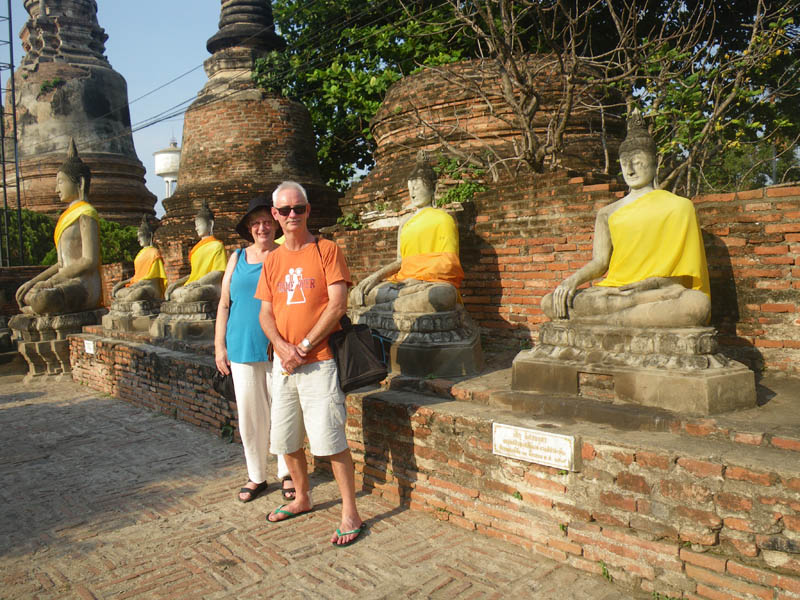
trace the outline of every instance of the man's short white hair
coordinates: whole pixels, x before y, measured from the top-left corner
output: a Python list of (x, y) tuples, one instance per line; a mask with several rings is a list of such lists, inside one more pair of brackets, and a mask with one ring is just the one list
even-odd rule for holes
[(298, 183), (294, 181), (284, 181), (279, 184), (272, 194), (272, 200), (273, 206), (275, 206), (279, 193), (284, 190), (289, 189), (293, 189), (299, 192), (303, 198), (306, 203), (308, 203), (308, 199), (306, 191), (303, 186)]

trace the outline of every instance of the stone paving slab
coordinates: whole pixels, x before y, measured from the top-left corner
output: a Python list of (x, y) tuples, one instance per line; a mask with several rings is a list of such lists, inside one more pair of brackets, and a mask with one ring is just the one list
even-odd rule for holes
[(521, 598), (606, 600), (651, 597), (632, 594), (599, 577), (536, 556), (515, 545), (475, 534), (425, 514), (390, 505), (375, 496), (359, 495), (359, 508), (369, 527), (361, 540), (347, 548), (334, 548), (328, 541), (339, 520), (336, 484), (323, 472), (312, 475), (316, 511), (276, 526), (265, 521), (266, 512), (282, 502), (277, 484), (252, 503), (240, 504), (234, 495), (246, 478), (241, 446), (228, 443), (190, 425), (128, 405), (68, 381), (22, 383), (21, 376), (0, 375), (0, 599), (100, 598), (135, 599), (304, 597), (308, 598)]

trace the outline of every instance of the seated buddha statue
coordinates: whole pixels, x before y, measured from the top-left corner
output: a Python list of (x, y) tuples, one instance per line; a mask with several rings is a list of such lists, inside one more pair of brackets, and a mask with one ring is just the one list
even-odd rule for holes
[(459, 259), (459, 236), (456, 222), (446, 211), (432, 206), (437, 180), (436, 173), (429, 164), (425, 153), (420, 151), (414, 168), (408, 177), (408, 187), (411, 206), (416, 210), (402, 218), (399, 226), (396, 260), (365, 277), (350, 293), (351, 307), (373, 307), (395, 312), (428, 313), (453, 310), (459, 302), (458, 288), (464, 276)]
[[(703, 240), (692, 201), (656, 187), (657, 156), (655, 144), (638, 112), (634, 112), (628, 124), (627, 136), (620, 146), (619, 153), (623, 177), (630, 190), (628, 194), (598, 211), (595, 223), (592, 259), (542, 299), (542, 310), (551, 319), (565, 319), (573, 322), (638, 327), (667, 327), (702, 326), (708, 324), (711, 309), (709, 279)], [(605, 279), (588, 288), (579, 290), (580, 286), (604, 275)]]
[(152, 245), (152, 240), (154, 231), (144, 214), (138, 230), (137, 238), (141, 248), (134, 260), (134, 274), (131, 278), (121, 281), (115, 285), (112, 291), (112, 296), (115, 301), (126, 302), (149, 301), (157, 301), (163, 299), (167, 281), (162, 257), (160, 251)]
[(206, 301), (215, 302), (219, 300), (222, 279), (226, 265), (226, 253), (223, 243), (213, 236), (214, 216), (205, 201), (195, 218), (195, 229), (200, 240), (189, 252), (189, 257), (191, 268), (190, 274), (177, 280), (168, 286), (165, 293), (165, 300), (175, 303), (186, 303)]
[(56, 224), (54, 240), (57, 251), (57, 262), (35, 277), (22, 285), (16, 292), (16, 300), (23, 314), (48, 315), (82, 312), (98, 308), (101, 302), (102, 294), (100, 269), (101, 255), (99, 236), (99, 217), (97, 211), (88, 202), (91, 174), (90, 168), (79, 158), (74, 140), (71, 140), (66, 160), (57, 172), (55, 189), (61, 201), (68, 205)]

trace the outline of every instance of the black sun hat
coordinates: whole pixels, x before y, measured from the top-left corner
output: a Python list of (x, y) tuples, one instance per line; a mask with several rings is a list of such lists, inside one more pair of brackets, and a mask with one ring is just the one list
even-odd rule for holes
[(272, 202), (270, 198), (265, 195), (259, 195), (250, 200), (247, 213), (244, 215), (235, 228), (236, 232), (243, 238), (250, 242), (254, 241), (247, 224), (247, 221), (251, 214), (260, 209), (266, 209), (272, 218), (271, 210), (272, 206)]

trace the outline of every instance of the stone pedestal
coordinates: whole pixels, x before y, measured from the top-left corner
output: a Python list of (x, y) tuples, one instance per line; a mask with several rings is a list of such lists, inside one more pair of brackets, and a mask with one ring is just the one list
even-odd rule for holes
[(484, 367), (479, 335), (477, 329), (463, 306), (458, 306), (456, 310), (436, 313), (401, 313), (374, 309), (350, 309), (350, 315), (352, 322), (367, 324), (390, 342), (390, 369), (406, 375), (424, 377), (432, 374), (444, 377), (456, 377), (476, 374)]
[(512, 390), (576, 395), (612, 403), (630, 403), (661, 408), (681, 413), (707, 415), (756, 406), (754, 373), (745, 366), (718, 353), (715, 329), (710, 327), (676, 328), (626, 328), (597, 325), (573, 324), (565, 321), (544, 323), (540, 330), (540, 342), (534, 349), (519, 353), (512, 364)]
[(150, 329), (155, 318), (159, 315), (162, 301), (142, 301), (126, 302), (114, 301), (109, 312), (102, 319), (103, 329), (109, 332), (121, 331), (131, 333), (149, 333)]
[(218, 302), (194, 302), (186, 303), (162, 302), (160, 314), (152, 321), (149, 332), (151, 337), (158, 338), (170, 338), (190, 342), (213, 340)]
[(83, 326), (98, 324), (105, 313), (106, 309), (95, 309), (97, 310), (59, 315), (34, 315), (24, 314), (16, 315), (10, 319), (9, 326), (14, 333), (18, 351), (25, 359), (28, 364), (28, 378), (43, 375), (59, 375), (71, 372), (68, 335), (81, 333)]

